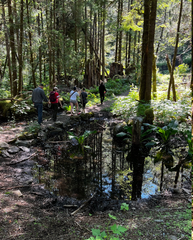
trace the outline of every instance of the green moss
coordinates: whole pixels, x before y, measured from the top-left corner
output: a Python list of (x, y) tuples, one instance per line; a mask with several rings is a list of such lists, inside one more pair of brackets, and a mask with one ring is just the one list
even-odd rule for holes
[(143, 121), (145, 123), (153, 124), (154, 117), (154, 113), (152, 108), (149, 108), (145, 110), (145, 117)]
[(0, 111), (2, 111), (3, 115), (3, 117), (7, 117), (8, 112), (13, 104), (10, 100), (3, 100), (5, 101), (0, 101)]

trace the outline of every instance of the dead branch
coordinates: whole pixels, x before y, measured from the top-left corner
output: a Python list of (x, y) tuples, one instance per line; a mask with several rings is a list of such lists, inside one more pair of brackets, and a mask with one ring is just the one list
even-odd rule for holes
[(85, 202), (76, 210), (72, 213), (71, 214), (72, 217), (74, 215), (81, 210), (84, 206), (86, 206), (87, 203), (92, 200), (92, 199), (96, 194), (96, 192)]
[(75, 205), (63, 205), (63, 207), (68, 208), (77, 208), (79, 206)]
[[(32, 185), (20, 185), (21, 186), (17, 186), (7, 187), (9, 188), (5, 187), (0, 187), (0, 190), (8, 190), (20, 188), (31, 187)], [(34, 186), (35, 186), (37, 185), (33, 185)]]
[(5, 165), (14, 165), (22, 162), (28, 160), (32, 157), (36, 155), (37, 152), (33, 153), (30, 157), (27, 157), (21, 160), (16, 162), (12, 162)]

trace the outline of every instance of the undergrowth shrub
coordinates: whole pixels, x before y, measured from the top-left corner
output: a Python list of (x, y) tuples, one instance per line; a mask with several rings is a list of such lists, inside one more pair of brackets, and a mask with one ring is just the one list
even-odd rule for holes
[(165, 91), (158, 91), (158, 95), (157, 100), (153, 100), (149, 103), (144, 104), (137, 101), (139, 98), (139, 94), (138, 89), (133, 87), (130, 92), (128, 96), (123, 99), (119, 97), (114, 103), (113, 106), (113, 114), (120, 115), (121, 115), (125, 118), (139, 116), (144, 116), (144, 113), (147, 108), (153, 108), (155, 117), (154, 121), (158, 122), (159, 123), (165, 123), (169, 122), (174, 119), (179, 121), (180, 122), (186, 122), (187, 120), (191, 120), (191, 96), (190, 98), (191, 93), (190, 89), (184, 89), (184, 91), (178, 93), (178, 98), (177, 102), (171, 101), (172, 100), (167, 100), (167, 92)]

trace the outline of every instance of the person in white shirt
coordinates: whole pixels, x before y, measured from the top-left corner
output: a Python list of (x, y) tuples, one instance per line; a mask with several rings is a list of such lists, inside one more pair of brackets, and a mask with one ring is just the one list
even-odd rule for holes
[(78, 107), (78, 103), (77, 98), (79, 95), (80, 94), (76, 91), (76, 87), (74, 87), (72, 91), (70, 93), (70, 98), (71, 112), (71, 117), (73, 114), (73, 106), (75, 105), (77, 113), (78, 113), (79, 108)]

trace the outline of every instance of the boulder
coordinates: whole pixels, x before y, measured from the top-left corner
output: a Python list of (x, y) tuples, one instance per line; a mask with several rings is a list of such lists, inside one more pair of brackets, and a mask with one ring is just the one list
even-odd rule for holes
[(126, 132), (124, 133), (128, 132), (123, 128), (128, 125), (125, 123), (127, 122), (121, 122), (123, 123), (118, 123), (118, 124), (114, 126), (113, 131), (113, 135), (115, 135), (121, 132)]
[(30, 148), (28, 148), (24, 146), (20, 146), (19, 148), (23, 151), (26, 152), (30, 152)]
[(13, 154), (17, 153), (21, 150), (16, 146), (14, 146), (10, 147), (7, 151), (8, 153)]
[(80, 114), (81, 120), (86, 121), (87, 121), (91, 118), (94, 117), (94, 113), (92, 112), (88, 112), (90, 113), (82, 113)]
[(32, 144), (33, 146), (34, 140), (35, 139), (30, 139), (32, 140), (16, 140), (15, 145), (19, 146), (30, 147)]
[(8, 143), (4, 142), (0, 142), (0, 149), (8, 149), (10, 147)]

